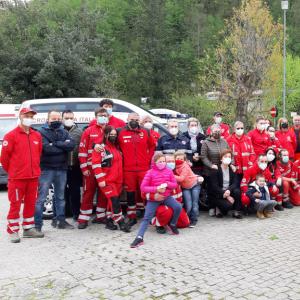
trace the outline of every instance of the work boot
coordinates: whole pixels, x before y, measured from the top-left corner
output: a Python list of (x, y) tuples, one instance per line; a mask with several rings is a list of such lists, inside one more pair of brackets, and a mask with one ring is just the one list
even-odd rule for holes
[(99, 220), (96, 216), (92, 221), (93, 224), (106, 224), (107, 222), (108, 221), (104, 218), (100, 218)]
[(118, 228), (118, 226), (114, 224), (112, 219), (108, 218), (110, 219), (107, 219), (106, 225), (105, 228), (111, 230), (117, 230)]
[(260, 219), (264, 219), (265, 217), (263, 212), (257, 211), (257, 217)]
[(13, 243), (20, 243), (20, 241), (21, 241), (19, 236), (18, 233), (11, 233), (10, 235), (9, 233), (10, 242)]
[(160, 234), (165, 234), (166, 232), (166, 230), (164, 226), (156, 226), (156, 232)]
[(284, 211), (284, 209), (282, 205), (281, 204), (277, 204), (275, 207), (276, 210), (280, 211)]
[(31, 229), (27, 229), (23, 231), (23, 238), (44, 238), (44, 234), (43, 232), (38, 230), (35, 228), (29, 228)]
[(130, 245), (131, 248), (136, 248), (144, 244), (143, 239), (143, 238), (138, 236), (138, 237), (135, 238), (135, 239)]
[(78, 225), (78, 229), (86, 229), (88, 227), (88, 223), (86, 222), (82, 222), (84, 223), (79, 223)]
[(74, 226), (70, 224), (65, 220), (62, 220), (58, 222), (57, 228), (60, 229), (74, 229)]
[(136, 223), (137, 225), (137, 220), (135, 219), (130, 219), (128, 223), (130, 227), (133, 227)]
[(175, 225), (169, 225), (167, 226), (168, 230), (168, 233), (172, 235), (178, 235), (179, 233), (179, 231)]
[(290, 201), (284, 201), (282, 204), (283, 207), (288, 209), (292, 209), (294, 207), (291, 203)]
[(242, 219), (243, 217), (242, 213), (239, 211), (234, 211), (232, 215), (232, 217), (238, 219)]
[(119, 227), (121, 231), (128, 233), (131, 231), (131, 228), (128, 223), (127, 223), (123, 220), (122, 219), (119, 223)]
[(265, 217), (267, 218), (271, 218), (273, 216), (273, 212), (269, 211), (265, 211), (264, 214)]

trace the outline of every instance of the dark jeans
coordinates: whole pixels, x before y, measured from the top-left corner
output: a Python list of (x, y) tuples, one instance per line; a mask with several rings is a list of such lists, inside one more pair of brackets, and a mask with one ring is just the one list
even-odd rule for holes
[(178, 202), (171, 196), (162, 201), (148, 201), (145, 210), (145, 214), (140, 226), (137, 236), (143, 237), (147, 229), (150, 222), (155, 215), (157, 209), (160, 204), (164, 204), (169, 207), (173, 209), (173, 214), (172, 218), (170, 222), (170, 225), (176, 226), (179, 216), (181, 212), (182, 208), (179, 202)]
[(183, 197), (185, 208), (190, 220), (194, 222), (197, 222), (199, 213), (199, 197), (201, 190), (201, 186), (200, 184), (196, 184), (196, 185), (189, 189), (182, 189)]
[(80, 203), (81, 197), (81, 190), (80, 190), (82, 183), (82, 174), (79, 166), (75, 166), (73, 167), (69, 167), (68, 171), (67, 172), (67, 181), (65, 191), (65, 197), (66, 205), (70, 207), (72, 214), (73, 219), (77, 219), (79, 215), (81, 202)]
[(210, 197), (211, 201), (214, 206), (219, 208), (222, 214), (226, 215), (229, 212), (227, 211), (234, 210), (239, 211), (242, 209), (241, 198), (241, 194), (239, 189), (236, 189), (232, 190), (230, 195), (234, 198), (234, 202), (233, 204), (228, 201), (229, 200), (222, 198), (224, 197)]
[(54, 203), (53, 211), (55, 211), (56, 217), (57, 220), (61, 221), (65, 220), (65, 204), (64, 193), (66, 182), (67, 174), (66, 170), (47, 169), (42, 171), (39, 181), (38, 197), (35, 208), (35, 228), (42, 228), (43, 224), (43, 215), (44, 203), (48, 194), (51, 183), (54, 187), (54, 194), (53, 205)]

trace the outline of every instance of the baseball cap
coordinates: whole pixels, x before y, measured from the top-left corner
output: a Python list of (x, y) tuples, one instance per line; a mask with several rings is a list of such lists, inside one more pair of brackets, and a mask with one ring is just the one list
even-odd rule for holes
[(37, 114), (37, 112), (30, 108), (22, 108), (19, 112), (19, 114), (23, 114), (30, 113), (30, 112), (36, 114)]

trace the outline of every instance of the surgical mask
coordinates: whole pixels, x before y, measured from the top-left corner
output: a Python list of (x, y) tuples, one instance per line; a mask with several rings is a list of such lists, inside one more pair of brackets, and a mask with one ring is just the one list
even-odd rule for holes
[(216, 124), (220, 124), (222, 121), (222, 117), (217, 117), (216, 116), (215, 121)]
[(178, 133), (178, 128), (170, 128), (169, 131), (170, 134), (174, 136), (176, 136)]
[(22, 120), (22, 124), (25, 126), (30, 127), (32, 125), (34, 120), (31, 118), (23, 118)]
[(113, 144), (116, 143), (117, 139), (117, 136), (108, 136), (108, 141)]
[(194, 135), (198, 134), (199, 132), (199, 128), (195, 126), (189, 128), (189, 132)]
[(156, 165), (156, 167), (160, 170), (164, 169), (166, 166), (166, 162), (157, 162)]
[(51, 122), (50, 123), (50, 127), (53, 129), (59, 129), (57, 128), (61, 127), (62, 123), (61, 121), (53, 121)]
[(240, 136), (244, 134), (244, 130), (242, 129), (237, 129), (236, 132), (237, 135)]
[(172, 170), (176, 169), (175, 168), (175, 163), (173, 162), (168, 162), (167, 165), (168, 168)]
[(287, 163), (289, 162), (289, 156), (282, 156), (282, 162), (286, 164)]
[(129, 120), (129, 124), (130, 128), (135, 129), (139, 126), (139, 122), (135, 120), (131, 120), (130, 122)]
[(267, 163), (259, 163), (258, 165), (261, 170), (265, 170), (267, 167)]
[(263, 124), (258, 124), (257, 127), (258, 130), (261, 131), (265, 130), (265, 125)]
[(275, 155), (273, 154), (267, 154), (267, 159), (270, 163), (271, 162), (275, 159)]
[(147, 122), (145, 123), (144, 124), (144, 128), (149, 130), (153, 128), (153, 124), (151, 122)]
[(103, 124), (107, 124), (108, 122), (108, 118), (105, 116), (100, 116), (98, 117), (97, 118), (97, 123), (102, 125)]
[(299, 126), (300, 124), (300, 120), (295, 120), (294, 123), (295, 126)]
[(65, 127), (69, 127), (70, 128), (74, 125), (74, 121), (71, 119), (67, 119), (63, 121), (65, 122), (64, 123)]
[(108, 114), (108, 115), (112, 115), (113, 109), (111, 108), (106, 108), (106, 110)]
[(227, 157), (222, 159), (223, 164), (228, 165), (231, 163), (231, 158)]

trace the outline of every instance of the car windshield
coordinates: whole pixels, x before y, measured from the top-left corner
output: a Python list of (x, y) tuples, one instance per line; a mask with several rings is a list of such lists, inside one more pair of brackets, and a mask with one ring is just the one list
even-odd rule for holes
[(17, 123), (17, 118), (0, 118), (0, 140), (3, 140), (4, 135), (16, 127)]

